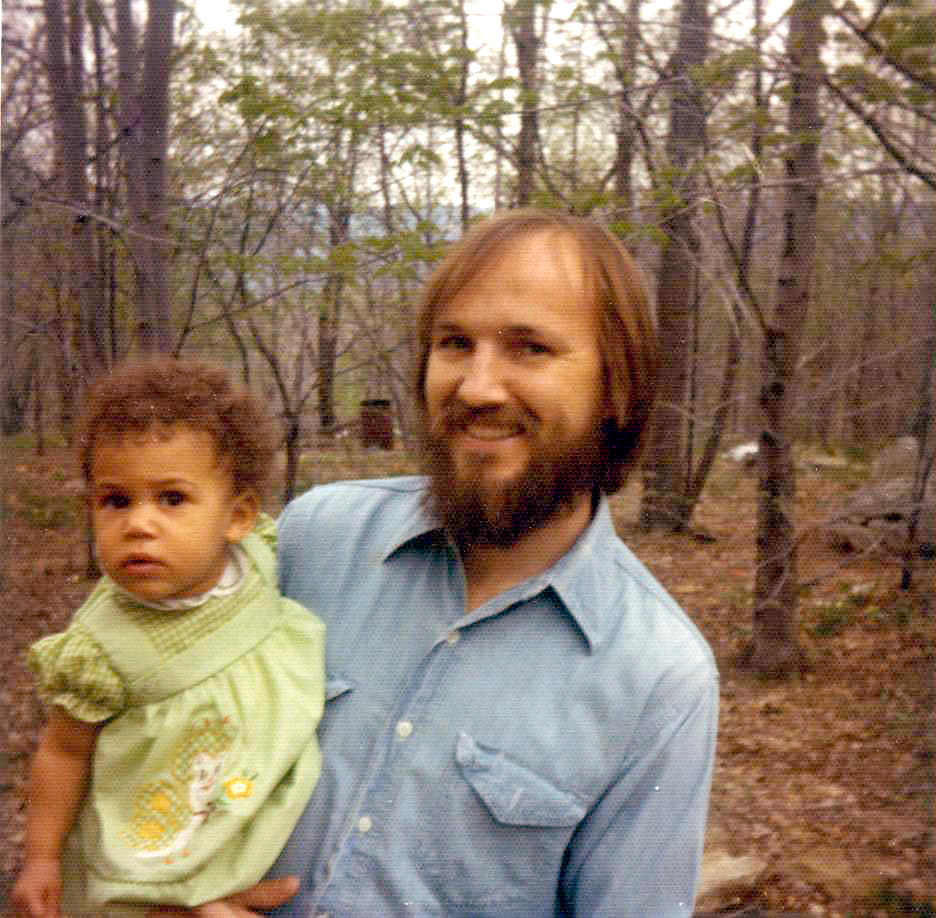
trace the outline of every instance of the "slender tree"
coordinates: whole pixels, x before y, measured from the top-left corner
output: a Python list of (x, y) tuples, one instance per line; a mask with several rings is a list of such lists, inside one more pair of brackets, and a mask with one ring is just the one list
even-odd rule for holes
[(505, 5), (505, 21), (515, 44), (521, 95), (520, 129), (516, 144), (516, 158), (517, 180), (515, 199), (517, 206), (530, 205), (535, 185), (535, 177), (539, 147), (539, 88), (538, 61), (541, 38), (537, 28), (537, 0), (516, 0), (512, 5)]
[(169, 93), (175, 0), (148, 0), (148, 16), (141, 56), (130, 0), (116, 0), (116, 37), (119, 75), (120, 119), (120, 145), (126, 179), (126, 192), (130, 218), (129, 247), (133, 259), (137, 317), (136, 340), (142, 352), (170, 351), (172, 344), (169, 292), (169, 251), (171, 243), (166, 199), (169, 133)]
[(47, 74), (53, 100), (57, 145), (61, 166), (65, 207), (71, 218), (69, 245), (70, 267), (68, 282), (69, 295), (78, 318), (78, 349), (82, 374), (88, 379), (107, 365), (106, 338), (102, 305), (96, 298), (100, 265), (96, 254), (88, 176), (89, 157), (87, 120), (84, 103), (86, 90), (84, 44), (85, 23), (84, 6), (79, 0), (69, 0), (67, 17), (61, 0), (44, 0), (47, 46)]
[(811, 293), (816, 252), (816, 228), (820, 179), (819, 144), (821, 126), (819, 99), (824, 4), (808, 0), (797, 0), (791, 8), (788, 22), (787, 57), (790, 74), (788, 117), (789, 147), (785, 158), (786, 184), (783, 218), (784, 234), (775, 313), (764, 337), (761, 400), (763, 424), (759, 440), (760, 473), (758, 493), (757, 552), (752, 642), (742, 652), (742, 662), (762, 675), (783, 676), (803, 669), (806, 659), (797, 637), (797, 603), (798, 599), (797, 552), (794, 512), (795, 472), (792, 449), (793, 433), (792, 417), (798, 364)]
[(659, 401), (652, 428), (652, 437), (644, 467), (644, 489), (639, 522), (644, 529), (663, 528), (678, 530), (685, 526), (688, 514), (685, 460), (687, 445), (686, 408), (690, 350), (690, 333), (697, 302), (697, 270), (700, 242), (695, 223), (699, 180), (698, 159), (705, 145), (706, 117), (702, 90), (695, 75), (708, 55), (710, 24), (706, 0), (682, 0), (678, 42), (669, 67), (670, 119), (665, 172), (669, 174), (662, 226), (664, 237), (657, 274), (657, 304), (659, 332), (665, 359), (661, 368)]

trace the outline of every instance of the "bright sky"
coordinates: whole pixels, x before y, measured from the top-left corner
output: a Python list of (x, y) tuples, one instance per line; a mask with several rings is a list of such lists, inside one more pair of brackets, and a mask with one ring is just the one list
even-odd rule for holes
[[(467, 7), (469, 22), (469, 34), (472, 41), (477, 41), (479, 37), (484, 36), (484, 44), (494, 49), (499, 47), (501, 30), (500, 25), (503, 6), (503, 0), (468, 0)], [(232, 30), (236, 29), (235, 20), (236, 14), (229, 0), (194, 0), (194, 5), (202, 22), (210, 29)]]

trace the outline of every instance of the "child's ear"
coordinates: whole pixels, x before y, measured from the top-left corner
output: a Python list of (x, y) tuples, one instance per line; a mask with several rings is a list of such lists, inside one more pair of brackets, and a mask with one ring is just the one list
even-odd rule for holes
[(252, 489), (247, 489), (237, 494), (232, 498), (233, 504), (230, 524), (225, 537), (230, 544), (238, 542), (251, 532), (256, 523), (260, 508), (259, 496)]

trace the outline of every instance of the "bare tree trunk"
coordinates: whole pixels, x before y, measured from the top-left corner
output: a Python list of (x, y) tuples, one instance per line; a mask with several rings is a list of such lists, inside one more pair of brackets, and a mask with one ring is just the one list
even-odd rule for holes
[(791, 81), (788, 122), (791, 147), (786, 158), (786, 184), (784, 215), (784, 245), (778, 280), (778, 298), (774, 322), (765, 335), (761, 401), (763, 425), (759, 445), (760, 469), (757, 528), (757, 554), (752, 641), (741, 654), (741, 662), (761, 675), (779, 677), (803, 670), (807, 662), (797, 636), (798, 577), (794, 513), (795, 477), (792, 449), (792, 411), (801, 341), (809, 304), (816, 250), (817, 199), (820, 179), (818, 94), (823, 11), (821, 5), (809, 0), (796, 0), (789, 15), (787, 50)]
[(701, 90), (691, 74), (706, 60), (710, 27), (706, 0), (682, 0), (678, 45), (670, 64), (671, 84), (670, 130), (667, 144), (668, 164), (673, 173), (673, 203), (664, 215), (663, 229), (667, 237), (660, 254), (657, 289), (659, 335), (665, 359), (661, 366), (658, 400), (649, 450), (644, 465), (644, 488), (639, 522), (643, 529), (663, 528), (680, 531), (687, 523), (687, 478), (685, 471), (690, 334), (695, 300), (694, 290), (700, 241), (694, 223), (697, 182), (694, 159), (703, 151), (705, 140), (705, 115)]
[[(345, 284), (344, 268), (336, 263), (331, 269), (323, 290), (323, 304), (320, 309), (318, 340), (318, 407), (320, 428), (323, 434), (330, 435), (335, 429), (337, 422), (334, 406), (334, 388), (337, 354), (338, 334), (342, 296)], [(334, 252), (347, 241), (350, 224), (350, 206), (338, 205), (331, 210), (329, 232), (331, 248)]]
[(286, 459), (282, 500), (284, 506), (290, 502), (294, 495), (301, 457), (301, 412), (287, 418), (287, 426), (285, 438), (285, 445)]
[[(465, 118), (460, 114), (455, 117), (454, 127), (461, 208), (461, 221), (462, 233), (466, 232), (469, 226), (471, 213), (469, 197), (469, 176), (465, 146)], [(457, 7), (459, 18), (459, 35), (461, 52), (458, 91), (454, 102), (459, 111), (466, 104), (469, 66), (468, 41), (468, 28), (464, 0), (459, 0)]]
[(120, 143), (126, 177), (127, 197), (131, 218), (130, 250), (133, 256), (137, 299), (137, 344), (144, 353), (171, 350), (171, 325), (168, 272), (169, 260), (169, 232), (166, 202), (168, 133), (168, 90), (173, 40), (174, 0), (149, 0), (141, 78), (137, 37), (129, 0), (117, 0), (116, 9), (120, 110)]
[(615, 174), (616, 209), (619, 220), (629, 220), (633, 201), (632, 178), (632, 167), (636, 135), (633, 107), (629, 86), (635, 82), (635, 75), (638, 43), (640, 35), (640, 9), (642, 0), (630, 0), (628, 7), (628, 30), (619, 66), (619, 80), (621, 84), (618, 106), (618, 122), (616, 134)]
[[(95, 6), (95, 13), (89, 17), (94, 51), (94, 102), (95, 120), (94, 161), (94, 210), (96, 214), (112, 216), (112, 185), (110, 147), (111, 142), (107, 101), (110, 93), (105, 74), (106, 63), (103, 42), (103, 19)], [(100, 336), (107, 356), (107, 365), (112, 364), (116, 358), (114, 309), (115, 305), (110, 293), (112, 285), (111, 268), (113, 264), (113, 231), (106, 221), (97, 219), (93, 228), (97, 258), (97, 275), (95, 279), (95, 299), (98, 304), (97, 312), (99, 317), (97, 332)]]
[(755, 0), (754, 38), (758, 62), (754, 70), (753, 88), (755, 112), (751, 142), (752, 158), (755, 166), (751, 179), (741, 241), (739, 250), (733, 245), (721, 209), (715, 211), (723, 238), (735, 264), (740, 300), (731, 299), (732, 321), (729, 329), (726, 356), (717, 406), (701, 456), (695, 470), (690, 470), (690, 478), (685, 501), (687, 525), (692, 516), (718, 452), (734, 404), (733, 398), (742, 360), (742, 330), (745, 324), (745, 315), (741, 304), (746, 305), (762, 330), (764, 326), (762, 311), (753, 290), (750, 279), (750, 269), (761, 194), (761, 164), (763, 152), (763, 135), (769, 120), (767, 106), (763, 91), (763, 75), (761, 62), (761, 28), (763, 20), (762, 0)]
[[(495, 133), (497, 140), (495, 151), (494, 174), (494, 207), (497, 211), (502, 207), (504, 198), (504, 161), (505, 157), (503, 152), (505, 148), (502, 117), (498, 115), (496, 121)], [(498, 91), (500, 104), (505, 104), (505, 90), (503, 86), (507, 68), (506, 58), (508, 41), (506, 28), (501, 33), (501, 42), (498, 57), (498, 63), (497, 80), (501, 87)]]
[(539, 100), (538, 96), (539, 88), (537, 70), (538, 51), (540, 42), (536, 29), (536, 12), (537, 0), (517, 0), (513, 5), (505, 8), (506, 18), (516, 49), (521, 89), (521, 117), (520, 130), (516, 148), (517, 187), (516, 192), (516, 204), (520, 207), (530, 205), (535, 183), (535, 173), (539, 140), (538, 111)]
[(900, 586), (905, 590), (910, 589), (913, 583), (914, 566), (918, 550), (918, 531), (921, 515), (924, 511), (925, 497), (936, 458), (936, 435), (933, 424), (934, 402), (934, 354), (936, 350), (936, 295), (936, 270), (930, 268), (930, 279), (931, 297), (928, 304), (929, 332), (922, 344), (923, 366), (920, 382), (917, 413), (912, 431), (918, 442), (918, 453), (914, 473), (911, 517), (909, 522), (906, 547), (904, 553)]
[(62, 0), (44, 0), (47, 31), (47, 67), (55, 114), (57, 139), (59, 144), (66, 202), (74, 216), (70, 237), (68, 295), (77, 306), (79, 351), (82, 374), (89, 379), (107, 365), (105, 338), (102, 328), (103, 309), (94, 297), (98, 272), (91, 221), (87, 174), (88, 158), (87, 127), (84, 106), (85, 91), (83, 45), (84, 18), (81, 0), (69, 0), (69, 20), (66, 24)]
[(70, 327), (65, 317), (61, 289), (55, 289), (55, 314), (50, 329), (53, 351), (55, 355), (55, 376), (58, 392), (60, 431), (70, 445), (76, 409), (77, 396), (75, 383), (77, 372)]

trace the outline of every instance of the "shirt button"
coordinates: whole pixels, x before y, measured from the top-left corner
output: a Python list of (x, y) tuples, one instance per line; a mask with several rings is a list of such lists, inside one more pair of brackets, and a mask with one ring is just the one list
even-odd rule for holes
[(359, 831), (362, 833), (366, 833), (370, 831), (373, 825), (371, 818), (366, 815), (359, 817), (357, 826)]
[(459, 641), (460, 637), (460, 631), (456, 630), (449, 633), (446, 638), (446, 642), (449, 646), (453, 646)]
[(409, 737), (413, 731), (413, 725), (410, 721), (402, 720), (396, 724), (396, 733), (399, 738), (404, 739)]

